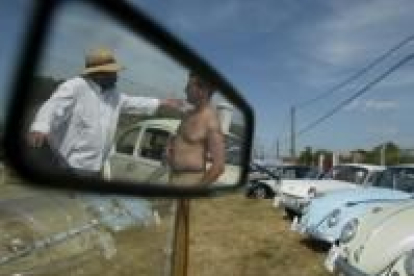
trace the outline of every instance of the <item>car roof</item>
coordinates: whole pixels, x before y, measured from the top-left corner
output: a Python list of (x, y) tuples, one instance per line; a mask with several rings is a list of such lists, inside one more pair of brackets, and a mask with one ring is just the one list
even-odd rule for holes
[(157, 118), (155, 119), (146, 119), (138, 122), (137, 124), (156, 125), (160, 125), (165, 126), (172, 129), (177, 129), (180, 123), (180, 120), (178, 119), (164, 118)]
[[(177, 129), (181, 121), (180, 119), (166, 118), (155, 118), (153, 119), (145, 119), (141, 120), (136, 123), (131, 127), (127, 128), (129, 129), (133, 128), (139, 125), (157, 125), (169, 128), (170, 130), (175, 132)], [(240, 139), (240, 137), (235, 134), (230, 132), (231, 133), (226, 133), (225, 136), (231, 137), (236, 139)]]
[(388, 168), (414, 168), (414, 164), (410, 163), (408, 164), (400, 164), (388, 166)]
[(314, 168), (314, 166), (305, 165), (301, 164), (283, 164), (281, 165), (277, 165), (272, 167), (279, 168)]
[(342, 164), (335, 165), (337, 166), (348, 166), (359, 167), (364, 168), (370, 171), (376, 171), (385, 170), (386, 168), (385, 166), (369, 164), (357, 163), (346, 163)]

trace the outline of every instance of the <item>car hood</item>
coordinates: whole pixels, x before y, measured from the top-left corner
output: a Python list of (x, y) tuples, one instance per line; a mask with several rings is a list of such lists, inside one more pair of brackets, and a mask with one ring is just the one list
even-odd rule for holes
[(382, 188), (370, 187), (362, 189), (353, 189), (334, 191), (321, 197), (313, 199), (306, 211), (305, 217), (308, 225), (316, 225), (328, 216), (334, 209), (341, 209), (341, 218), (345, 218), (348, 214), (346, 213), (353, 214), (357, 208), (359, 213), (373, 204), (382, 203), (391, 203), (396, 200), (411, 198), (411, 194), (401, 191)]
[[(363, 248), (360, 252), (359, 262), (355, 263), (352, 257), (350, 260), (361, 269), (370, 274), (376, 274), (387, 266), (391, 261), (396, 259), (404, 251), (412, 249), (414, 245), (414, 235), (412, 230), (414, 227), (414, 222), (412, 218), (414, 215), (414, 200), (410, 200), (403, 200), (400, 202), (386, 206), (375, 212), (370, 212), (359, 218), (360, 222), (358, 229), (358, 233), (354, 240), (348, 245), (350, 252), (354, 252), (358, 248)], [(381, 251), (383, 254), (376, 254)], [(382, 250), (387, 247), (386, 251)]]
[(343, 181), (330, 179), (324, 179), (320, 180), (282, 180), (281, 191), (284, 194), (291, 195), (297, 197), (308, 197), (309, 188), (314, 187), (317, 193), (324, 193), (330, 191), (345, 189), (354, 188), (359, 187), (359, 185)]

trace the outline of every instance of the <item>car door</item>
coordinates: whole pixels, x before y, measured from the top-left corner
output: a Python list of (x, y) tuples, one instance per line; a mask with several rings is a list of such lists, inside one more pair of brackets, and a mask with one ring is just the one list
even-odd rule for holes
[(135, 180), (165, 183), (167, 182), (168, 170), (164, 162), (166, 145), (171, 135), (170, 131), (159, 126), (154, 126), (148, 125), (142, 132), (139, 142), (139, 146), (135, 156), (134, 157), (135, 163), (125, 172), (132, 176)]
[(116, 143), (115, 151), (109, 158), (109, 175), (106, 176), (109, 178), (122, 178), (126, 180), (134, 180), (134, 171), (137, 166), (136, 162), (137, 162), (136, 154), (138, 145), (139, 138), (141, 133), (142, 127), (136, 127), (126, 131), (122, 134), (120, 136)]

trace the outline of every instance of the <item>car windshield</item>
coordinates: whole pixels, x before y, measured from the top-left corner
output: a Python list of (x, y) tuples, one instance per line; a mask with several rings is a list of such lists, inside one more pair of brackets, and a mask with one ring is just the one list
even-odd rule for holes
[[(310, 178), (309, 175), (314, 172), (314, 169), (310, 167), (297, 165), (292, 165), (294, 166), (284, 166), (273, 169), (275, 170), (273, 171), (283, 179), (299, 179)], [(312, 177), (314, 177), (313, 174)]]
[(365, 168), (353, 166), (335, 166), (327, 175), (325, 178), (329, 178), (342, 181), (358, 184), (363, 184), (368, 174), (368, 170)]
[(394, 189), (410, 193), (414, 193), (414, 168), (389, 168), (381, 174), (378, 178), (374, 185), (374, 186), (384, 188)]
[(297, 167), (296, 170), (296, 178), (300, 179), (305, 178), (307, 178), (311, 172), (312, 173), (316, 171), (315, 170), (309, 167)]
[(312, 169), (308, 171), (304, 178), (309, 179), (320, 179), (324, 178), (324, 173), (316, 169)]

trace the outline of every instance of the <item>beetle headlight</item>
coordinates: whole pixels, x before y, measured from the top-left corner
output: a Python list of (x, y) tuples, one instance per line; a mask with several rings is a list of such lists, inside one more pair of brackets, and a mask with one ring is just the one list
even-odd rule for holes
[(303, 204), (302, 213), (302, 217), (306, 215), (308, 215), (310, 208), (310, 202), (307, 202)]
[(357, 218), (353, 219), (347, 223), (345, 225), (343, 229), (342, 230), (340, 238), (340, 242), (345, 243), (347, 243), (351, 241), (355, 236), (357, 232), (358, 227), (359, 223)]
[(407, 255), (404, 262), (404, 268), (407, 276), (413, 276), (414, 274), (414, 250), (411, 250)]
[(317, 192), (315, 187), (310, 187), (308, 191), (308, 194), (309, 198), (314, 198), (316, 196)]
[(338, 224), (341, 212), (340, 209), (336, 209), (328, 216), (327, 220), (327, 224), (330, 229)]

